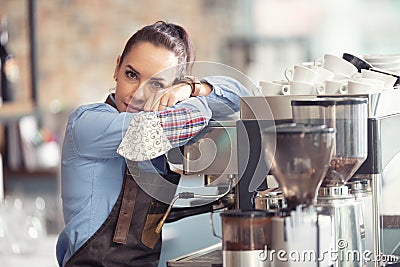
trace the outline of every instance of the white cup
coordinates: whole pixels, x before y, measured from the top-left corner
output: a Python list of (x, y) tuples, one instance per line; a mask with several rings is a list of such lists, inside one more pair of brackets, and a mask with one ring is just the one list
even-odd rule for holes
[(318, 58), (314, 61), (314, 65), (317, 66), (321, 66), (336, 74), (337, 73), (349, 76), (351, 77), (354, 74), (358, 72), (358, 69), (353, 64), (346, 60), (337, 56), (329, 54), (326, 54), (322, 57)]
[(320, 66), (310, 66), (310, 68), (318, 73), (318, 80), (317, 78), (316, 82), (321, 82), (325, 81), (332, 80), (334, 76), (334, 73)]
[(260, 88), (261, 94), (265, 96), (278, 95), (289, 95), (290, 93), (289, 85), (282, 84), (273, 82), (265, 81), (260, 81), (259, 84), (260, 84)]
[(367, 83), (372, 85), (374, 89), (374, 92), (381, 92), (383, 90), (384, 86), (384, 82), (382, 80), (370, 78), (360, 77), (362, 78), (354, 79), (357, 81)]
[(324, 88), (319, 83), (313, 84), (303, 82), (295, 81), (291, 81), (290, 84), (290, 94), (293, 95), (317, 95), (324, 94)]
[(397, 78), (393, 76), (386, 74), (370, 70), (362, 69), (361, 72), (361, 77), (365, 78), (369, 78), (381, 80), (384, 82), (384, 88), (387, 89), (392, 89), (397, 80)]
[(319, 73), (307, 67), (300, 65), (295, 65), (294, 67), (290, 67), (285, 70), (284, 74), (287, 80), (290, 81), (296, 81), (309, 83), (313, 83), (317, 81)]
[(273, 83), (276, 83), (284, 85), (289, 85), (289, 81), (287, 80), (274, 80)]
[(357, 73), (351, 76), (345, 75), (346, 74), (335, 73), (333, 78), (332, 80), (340, 81), (341, 80), (351, 80), (353, 78), (359, 78), (362, 76), (358, 73)]
[(370, 94), (382, 92), (384, 84), (384, 82), (380, 80), (368, 78), (358, 78), (360, 79), (352, 80), (348, 81), (348, 93), (351, 94)]
[(334, 80), (330, 80), (332, 81), (325, 81), (324, 85), (325, 87), (325, 94), (330, 95), (343, 94), (347, 94), (348, 92), (347, 85), (347, 81), (344, 80), (340, 81)]
[(302, 66), (310, 68), (312, 66), (314, 66), (314, 62), (312, 61), (308, 61), (306, 62), (302, 62), (301, 64)]

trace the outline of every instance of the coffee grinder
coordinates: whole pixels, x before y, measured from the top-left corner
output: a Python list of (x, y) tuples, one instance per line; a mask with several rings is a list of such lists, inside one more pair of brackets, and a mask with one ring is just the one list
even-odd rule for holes
[[(331, 250), (332, 244), (329, 233), (333, 234), (332, 224), (329, 216), (318, 213), (314, 206), (316, 201), (316, 194), (327, 171), (334, 150), (335, 130), (324, 125), (315, 126), (294, 123), (290, 124), (283, 124), (268, 128), (262, 132), (263, 150), (267, 166), (271, 165), (271, 172), (278, 182), (286, 202), (287, 207), (282, 209), (272, 220), (271, 229), (271, 248), (269, 252), (276, 251), (284, 251), (299, 256), (283, 260), (271, 257), (271, 266), (331, 266), (332, 262), (329, 257), (324, 257), (323, 252)], [(275, 152), (273, 149), (275, 144)]]
[(322, 259), (320, 253), (331, 248), (330, 238), (325, 238), (325, 234), (331, 231), (331, 222), (329, 216), (319, 215), (313, 207), (315, 200), (316, 193), (328, 168), (334, 145), (334, 129), (323, 126), (312, 126), (290, 123), (267, 128), (263, 132), (262, 141), (266, 164), (271, 166), (271, 170), (280, 183), (288, 208), (271, 211), (246, 211), (238, 210), (226, 211), (221, 214), (223, 239), (222, 243), (223, 261), (223, 266), (314, 266), (330, 266), (331, 263), (328, 258)]
[(296, 100), (292, 101), (293, 120), (296, 122), (307, 123), (316, 125), (321, 124), (328, 125), (336, 129), (336, 134), (333, 157), (330, 162), (329, 167), (318, 193), (317, 207), (321, 208), (318, 213), (331, 216), (334, 222), (335, 236), (335, 247), (337, 255), (336, 266), (365, 266), (365, 260), (363, 258), (366, 239), (362, 203), (355, 198), (354, 194), (350, 193), (349, 188), (345, 184), (353, 175), (358, 169), (367, 157), (367, 111), (368, 107), (366, 98), (349, 98), (330, 98), (326, 99), (322, 98), (311, 100)]

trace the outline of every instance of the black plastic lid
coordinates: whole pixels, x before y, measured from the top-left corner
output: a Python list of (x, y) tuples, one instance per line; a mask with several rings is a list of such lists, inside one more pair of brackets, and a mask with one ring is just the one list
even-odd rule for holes
[(331, 106), (336, 105), (336, 100), (332, 99), (310, 99), (306, 100), (292, 100), (291, 103), (292, 106)]
[(282, 124), (271, 127), (266, 128), (263, 133), (269, 134), (274, 132), (278, 134), (280, 133), (293, 134), (305, 134), (326, 133), (334, 133), (335, 129), (334, 128), (330, 128), (325, 125), (314, 125), (299, 123), (289, 123), (285, 124)]
[(241, 210), (227, 210), (229, 211), (225, 211), (220, 214), (221, 217), (232, 217), (239, 218), (237, 217), (248, 218), (258, 218), (269, 217), (274, 214), (272, 213), (267, 211), (261, 210), (243, 211)]
[(336, 105), (352, 105), (363, 104), (367, 103), (367, 98), (345, 97), (339, 97), (337, 98), (334, 97), (330, 98), (320, 98), (304, 100), (292, 100), (291, 103), (292, 106), (324, 106), (324, 107)]

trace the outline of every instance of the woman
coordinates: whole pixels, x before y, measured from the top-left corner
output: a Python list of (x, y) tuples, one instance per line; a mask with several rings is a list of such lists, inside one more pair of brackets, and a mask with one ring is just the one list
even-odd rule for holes
[(57, 245), (57, 257), (59, 266), (158, 266), (162, 239), (155, 229), (175, 191), (180, 176), (169, 169), (165, 154), (170, 148), (183, 145), (205, 127), (208, 121), (214, 116), (237, 111), (239, 107), (239, 95), (247, 95), (247, 90), (236, 81), (226, 77), (208, 77), (200, 81), (184, 76), (190, 73), (190, 63), (195, 59), (191, 43), (185, 30), (178, 25), (162, 22), (158, 22), (141, 29), (129, 39), (122, 53), (117, 59), (114, 74), (116, 83), (115, 94), (110, 94), (105, 103), (86, 105), (78, 108), (69, 116), (62, 152), (62, 193), (65, 227), (59, 237)]

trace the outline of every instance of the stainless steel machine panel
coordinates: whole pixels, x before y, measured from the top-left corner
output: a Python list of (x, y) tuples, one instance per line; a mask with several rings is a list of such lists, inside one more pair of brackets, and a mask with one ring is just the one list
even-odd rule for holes
[(284, 95), (286, 96), (268, 96), (264, 97), (256, 96), (249, 96), (241, 97), (240, 110), (240, 115), (242, 120), (292, 120), (291, 101), (297, 99), (312, 99), (317, 97), (315, 96)]
[(228, 185), (228, 176), (237, 175), (238, 171), (237, 162), (237, 144), (236, 121), (211, 121), (207, 127), (195, 138), (184, 147), (184, 159), (183, 170), (185, 174), (196, 175), (194, 174), (204, 175), (205, 184), (211, 186), (224, 185)]

